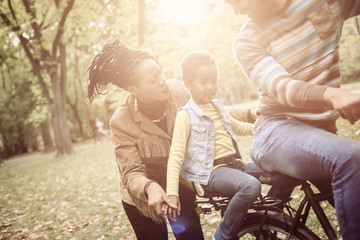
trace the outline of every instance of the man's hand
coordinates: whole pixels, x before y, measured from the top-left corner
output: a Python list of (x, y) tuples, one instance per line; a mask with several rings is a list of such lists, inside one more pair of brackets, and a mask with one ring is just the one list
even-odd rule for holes
[(254, 123), (257, 118), (256, 111), (255, 109), (244, 108), (236, 107), (231, 107), (229, 111), (231, 116), (232, 116), (239, 121), (246, 122)]
[[(176, 221), (178, 215), (179, 217), (180, 215), (181, 208), (180, 205), (179, 197), (174, 195), (169, 195), (167, 201), (166, 200), (166, 204), (163, 205), (163, 211), (166, 217), (167, 216), (170, 220), (175, 221)], [(175, 206), (177, 207), (174, 207)]]
[(158, 216), (164, 219), (166, 216), (163, 211), (162, 208), (163, 204), (165, 203), (171, 207), (172, 208), (177, 208), (177, 205), (170, 203), (172, 202), (167, 202), (168, 198), (165, 192), (161, 186), (157, 183), (156, 182), (152, 182), (148, 187), (146, 191), (148, 196), (148, 204), (150, 208), (154, 209), (154, 210)]
[(353, 124), (358, 120), (360, 119), (360, 94), (355, 93), (341, 89), (337, 88), (328, 87), (325, 91), (323, 97), (324, 101), (329, 105), (333, 107), (333, 109), (338, 110), (343, 118), (348, 119), (348, 121), (352, 124)]

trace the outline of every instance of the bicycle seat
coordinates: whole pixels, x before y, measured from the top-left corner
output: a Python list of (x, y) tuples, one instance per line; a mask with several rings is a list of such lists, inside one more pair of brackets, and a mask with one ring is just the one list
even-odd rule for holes
[(259, 179), (261, 182), (262, 183), (263, 183), (274, 186), (296, 186), (300, 185), (305, 181), (303, 180), (299, 179), (277, 172), (271, 172), (263, 171)]

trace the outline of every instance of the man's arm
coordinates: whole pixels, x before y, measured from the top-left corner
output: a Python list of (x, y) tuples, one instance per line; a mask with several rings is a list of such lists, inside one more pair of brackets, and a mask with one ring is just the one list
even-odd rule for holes
[(339, 0), (341, 8), (341, 9), (344, 19), (347, 19), (360, 14), (360, 0)]
[(323, 100), (322, 96), (326, 88), (325, 86), (315, 85), (292, 78), (292, 77), (281, 64), (276, 61), (263, 46), (261, 43), (258, 43), (253, 40), (251, 31), (239, 35), (233, 44), (234, 53), (242, 68), (245, 73), (260, 89), (283, 105), (296, 108), (319, 109), (327, 109), (329, 108)]
[(255, 84), (259, 86), (261, 90), (265, 92), (280, 103), (289, 106), (296, 108), (304, 108), (311, 110), (322, 109), (320, 110), (331, 109), (338, 110), (344, 118), (348, 119), (352, 124), (359, 119), (360, 105), (359, 94), (353, 93), (337, 88), (328, 87), (328, 86), (315, 85), (292, 78), (280, 64), (259, 44), (254, 42), (248, 37), (239, 37), (234, 43), (234, 52), (244, 71)]
[(230, 115), (239, 121), (246, 122), (254, 123), (256, 121), (257, 117), (256, 110), (254, 109), (245, 108), (237, 107), (231, 107), (229, 110)]

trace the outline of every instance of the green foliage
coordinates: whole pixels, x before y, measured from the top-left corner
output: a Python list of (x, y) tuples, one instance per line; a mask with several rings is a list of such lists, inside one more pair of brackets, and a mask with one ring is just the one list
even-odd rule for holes
[[(36, 135), (36, 127), (44, 115), (33, 115), (33, 111), (36, 107), (41, 108), (37, 101), (36, 95), (32, 90), (33, 78), (29, 78), (30, 71), (27, 65), (18, 65), (13, 61), (3, 61), (0, 67), (0, 92), (3, 94), (0, 94), (0, 143), (0, 157), (5, 157), (26, 152), (30, 149), (37, 150), (37, 144), (34, 138)], [(21, 58), (21, 54), (15, 49), (9, 47), (7, 50), (13, 54), (12, 56), (16, 58)]]
[(343, 31), (340, 48), (340, 64), (341, 68), (342, 83), (360, 82), (360, 26), (359, 28), (360, 22), (360, 17), (354, 17), (348, 20), (345, 25)]
[[(106, 127), (112, 113), (123, 100), (127, 93), (112, 86), (108, 96), (99, 96), (91, 107), (86, 101), (87, 91), (87, 69), (95, 55), (100, 51), (105, 44), (117, 38), (135, 48), (139, 46), (139, 1), (127, 0), (99, 0), (93, 1), (77, 0), (66, 21), (61, 42), (66, 48), (67, 74), (67, 99), (66, 114), (73, 141), (81, 141), (93, 136), (91, 123), (97, 116), (104, 123)], [(216, 57), (220, 72), (218, 97), (228, 106), (257, 98), (256, 87), (245, 77), (232, 52), (231, 44), (247, 17), (234, 14), (230, 6), (222, 1), (217, 1), (214, 5), (209, 5), (207, 11), (191, 22), (183, 22), (176, 19), (166, 18), (160, 13), (159, 6), (160, 0), (146, 0), (145, 5), (145, 30), (144, 41), (141, 48), (147, 50), (157, 57), (168, 78), (180, 78), (180, 61), (187, 52), (197, 50), (203, 50), (211, 52)], [(49, 0), (39, 1), (29, 0), (36, 11), (35, 17), (27, 13), (22, 0), (0, 1), (0, 10), (14, 22), (21, 23), (22, 35), (31, 43), (34, 59), (40, 59), (41, 73), (57, 63), (45, 56), (52, 52), (52, 45), (56, 32), (62, 10), (68, 1), (53, 1)], [(20, 110), (15, 113), (17, 119), (22, 119), (31, 128), (36, 129), (41, 120), (49, 119), (50, 113), (41, 89), (30, 70), (30, 65), (16, 35), (0, 20), (0, 41), (4, 44), (0, 45), (0, 67), (4, 76), (4, 63), (15, 67), (10, 71), (17, 72), (1, 79), (3, 86), (15, 82), (23, 83), (32, 94), (32, 106), (26, 109), (30, 112), (25, 115)], [(347, 21), (341, 41), (340, 56), (343, 83), (359, 81), (360, 47), (359, 32), (353, 19)], [(12, 98), (11, 93), (0, 87), (0, 95), (4, 98)], [(37, 24), (41, 30), (41, 37), (37, 39), (32, 24)], [(11, 113), (5, 109), (2, 113), (1, 119), (11, 119)], [(48, 75), (44, 75), (46, 87), (51, 90), (51, 79)], [(15, 22), (9, 6), (10, 2), (16, 16)], [(31, 78), (31, 87), (25, 84)], [(28, 93), (24, 94), (20, 92), (19, 94), (25, 97)], [(57, 7), (55, 2), (60, 3)]]
[[(90, 107), (87, 98), (87, 69), (90, 65), (93, 58), (102, 48), (107, 43), (115, 38), (119, 38), (126, 42), (130, 39), (137, 40), (137, 15), (135, 14), (137, 10), (137, 5), (132, 1), (127, 0), (125, 1), (76, 1), (73, 11), (71, 12), (66, 26), (67, 30), (63, 39), (64, 44), (67, 46), (68, 76), (68, 81), (67, 86), (68, 92), (67, 96), (69, 101), (76, 104), (76, 110), (82, 121), (85, 138), (92, 137), (93, 133), (91, 124), (96, 117), (105, 123), (105, 128), (114, 110), (113, 105), (118, 105), (122, 98), (115, 98), (109, 95), (107, 99), (100, 95)], [(66, 112), (68, 118), (73, 140), (84, 140), (80, 135), (79, 128), (79, 124), (76, 120), (74, 110), (68, 107)], [(105, 105), (100, 105), (98, 102), (105, 103)]]

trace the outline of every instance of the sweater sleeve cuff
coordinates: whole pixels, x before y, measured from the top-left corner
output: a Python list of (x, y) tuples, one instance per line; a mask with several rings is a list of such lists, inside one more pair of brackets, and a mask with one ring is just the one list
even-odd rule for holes
[(317, 108), (317, 107), (321, 108), (323, 107), (327, 107), (327, 106), (323, 99), (323, 95), (325, 91), (328, 88), (325, 86), (315, 85), (310, 88), (309, 89), (308, 96), (309, 102), (308, 104)]

